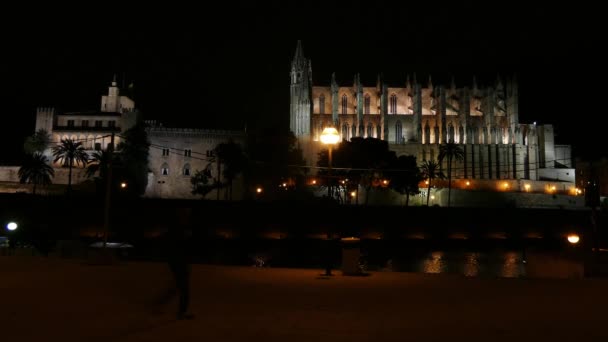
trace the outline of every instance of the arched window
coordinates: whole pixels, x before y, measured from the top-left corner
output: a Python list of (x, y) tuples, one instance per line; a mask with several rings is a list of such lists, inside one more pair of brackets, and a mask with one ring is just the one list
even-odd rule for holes
[(325, 114), (325, 99), (324, 95), (320, 95), (319, 100), (319, 113), (321, 114)]
[(367, 129), (367, 136), (368, 138), (372, 138), (373, 136), (373, 128), (372, 124), (368, 124)]
[(191, 174), (191, 169), (190, 164), (185, 164), (183, 168), (183, 175), (186, 176), (190, 176)]
[(449, 134), (448, 141), (448, 142), (453, 143), (455, 143), (455, 131), (454, 127), (451, 122), (448, 129)]
[(167, 163), (163, 163), (161, 167), (161, 175), (166, 176), (170, 175), (169, 174), (169, 165)]
[(397, 144), (401, 144), (403, 142), (403, 138), (402, 125), (400, 121), (397, 121), (395, 125), (395, 141)]
[(428, 123), (428, 121), (425, 126), (424, 137), (424, 141), (426, 144), (430, 144), (431, 143), (430, 136), (430, 127)]
[(367, 93), (364, 98), (364, 114), (370, 114), (371, 100), (369, 95)]
[(397, 96), (394, 94), (393, 93), (390, 97), (390, 114), (397, 114)]
[(376, 136), (377, 139), (381, 139), (382, 135), (382, 130), (381, 125), (377, 125)]
[(344, 140), (348, 140), (349, 129), (348, 124), (344, 123), (342, 127), (342, 139)]
[(342, 114), (347, 114), (348, 103), (348, 99), (347, 95), (343, 95), (342, 98)]
[(352, 131), (351, 138), (356, 137), (358, 136), (357, 131), (357, 125), (353, 124), (352, 127)]

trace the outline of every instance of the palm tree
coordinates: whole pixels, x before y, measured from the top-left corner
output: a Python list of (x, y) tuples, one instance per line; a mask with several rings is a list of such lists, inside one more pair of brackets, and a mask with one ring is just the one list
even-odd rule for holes
[(75, 162), (77, 166), (81, 164), (86, 165), (88, 159), (88, 155), (83, 147), (81, 142), (76, 142), (71, 139), (62, 139), (59, 145), (53, 147), (54, 162), (61, 161), (64, 167), (69, 167), (69, 171), (68, 184), (67, 192), (70, 193), (71, 189), (72, 173), (72, 169)]
[(99, 172), (99, 179), (105, 179), (109, 158), (109, 154), (107, 150), (94, 151), (88, 161), (88, 167), (87, 165), (86, 176), (89, 178), (93, 177)]
[(48, 163), (48, 158), (40, 153), (36, 153), (32, 155), (27, 155), (25, 160), (18, 172), (18, 175), (20, 179), (20, 183), (26, 183), (33, 184), (33, 190), (32, 192), (35, 196), (37, 185), (48, 185), (52, 183), (51, 178), (54, 177), (54, 170)]
[(427, 179), (428, 183), (427, 200), (427, 207), (429, 204), (430, 192), (432, 185), (432, 181), (436, 178), (443, 178), (443, 174), (439, 169), (439, 164), (432, 160), (424, 161), (420, 168), (423, 178)]
[(448, 168), (448, 207), (450, 207), (451, 195), (452, 166), (452, 162), (455, 158), (458, 161), (462, 161), (464, 158), (464, 153), (461, 147), (453, 142), (448, 143), (440, 147), (439, 158), (440, 165), (446, 157), (447, 158)]

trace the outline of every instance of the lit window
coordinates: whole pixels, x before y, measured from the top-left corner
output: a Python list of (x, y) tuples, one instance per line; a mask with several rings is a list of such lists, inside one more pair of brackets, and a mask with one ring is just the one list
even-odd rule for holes
[(347, 95), (343, 95), (342, 98), (342, 114), (347, 114), (348, 99)]
[(390, 98), (390, 114), (397, 114), (397, 97), (394, 93)]

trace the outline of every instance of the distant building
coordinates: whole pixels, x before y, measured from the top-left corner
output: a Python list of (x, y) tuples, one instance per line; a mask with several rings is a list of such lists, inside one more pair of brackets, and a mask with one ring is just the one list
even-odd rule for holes
[(519, 123), (519, 91), (516, 79), (510, 78), (504, 82), (499, 77), (493, 85), (481, 87), (473, 77), (470, 85), (458, 88), (453, 80), (449, 86), (434, 84), (430, 78), (423, 84), (414, 75), (399, 86), (388, 86), (379, 76), (376, 85), (368, 86), (362, 84), (359, 74), (355, 75), (353, 85), (338, 85), (334, 74), (330, 85), (313, 85), (311, 61), (305, 57), (301, 43), (298, 42), (291, 68), (290, 97), (290, 129), (298, 138), (308, 160), (316, 163), (316, 152), (322, 147), (318, 138), (325, 127), (332, 126), (338, 130), (343, 140), (349, 140), (354, 137), (376, 138), (388, 141), (390, 148), (399, 155), (415, 155), (419, 163), (425, 160), (437, 160), (440, 146), (449, 142), (459, 144), (465, 155), (463, 162), (453, 162), (453, 178), (466, 180), (469, 188), (482, 187), (490, 189), (500, 189), (506, 183), (511, 190), (574, 192), (575, 178), (570, 145), (555, 145), (553, 126)]
[[(245, 142), (245, 133), (241, 131), (230, 131), (184, 128), (166, 128), (154, 121), (146, 121), (148, 134), (151, 145), (149, 152), (149, 163), (150, 171), (148, 179), (148, 185), (145, 193), (145, 197), (170, 198), (200, 198), (200, 195), (191, 195), (192, 185), (190, 181), (195, 172), (209, 168), (213, 177), (217, 177), (218, 167), (214, 152), (215, 147), (221, 143), (234, 142), (244, 146)], [(239, 177), (233, 186), (232, 199), (237, 200), (242, 199), (244, 191), (243, 177)], [(223, 200), (229, 198), (229, 189), (225, 187), (220, 189), (219, 198)], [(215, 189), (204, 198), (210, 199), (217, 199), (217, 192)]]
[(96, 150), (105, 150), (111, 142), (111, 134), (115, 133), (115, 146), (122, 142), (121, 134), (135, 125), (138, 120), (138, 114), (133, 100), (126, 96), (121, 96), (115, 77), (108, 90), (108, 95), (103, 95), (101, 101), (101, 107), (100, 111), (76, 112), (68, 112), (64, 113), (56, 112), (54, 108), (37, 108), (36, 119), (36, 131), (43, 129), (51, 136), (51, 146), (45, 153), (51, 159), (51, 147), (56, 145), (63, 139), (70, 139), (82, 143), (83, 147), (90, 153)]
[[(245, 132), (184, 128), (168, 128), (155, 121), (145, 121), (150, 144), (148, 184), (144, 196), (163, 198), (201, 198), (191, 194), (192, 188), (190, 179), (198, 171), (209, 167), (212, 178), (217, 178), (217, 163), (213, 151), (218, 144), (232, 141), (244, 146), (245, 142)], [(38, 108), (36, 115), (36, 131), (44, 128), (51, 137), (51, 146), (43, 153), (52, 160), (51, 148), (59, 143), (63, 139), (70, 139), (82, 143), (89, 155), (95, 151), (106, 150), (114, 133), (116, 147), (122, 140), (122, 133), (133, 127), (141, 118), (133, 100), (127, 96), (121, 95), (115, 77), (108, 91), (101, 99), (101, 107), (100, 111), (60, 113), (53, 108)], [(0, 167), (0, 182), (19, 182), (17, 174), (19, 167)], [(67, 172), (59, 163), (55, 163), (56, 173), (53, 184), (67, 184)], [(244, 190), (242, 176), (233, 183), (232, 199), (242, 199)], [(86, 180), (84, 168), (77, 168), (73, 172), (72, 181), (76, 185)], [(220, 188), (219, 199), (229, 199), (228, 187)], [(205, 197), (212, 200), (219, 197), (215, 190)], [(21, 188), (15, 188), (22, 192)]]

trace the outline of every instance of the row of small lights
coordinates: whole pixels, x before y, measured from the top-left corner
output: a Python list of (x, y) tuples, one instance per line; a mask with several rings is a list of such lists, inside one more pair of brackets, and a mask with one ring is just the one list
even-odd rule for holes
[[(580, 236), (576, 234), (569, 234), (567, 237), (568, 242), (574, 245), (574, 244), (578, 244), (580, 240)], [(6, 225), (6, 229), (10, 231), (15, 231), (18, 227), (17, 223), (14, 222), (10, 222)], [(257, 194), (262, 192), (262, 188), (258, 187), (256, 190)], [(354, 191), (350, 193), (352, 197), (356, 197), (356, 192)], [(434, 196), (432, 196), (432, 199), (434, 199)]]
[[(576, 195), (582, 195), (582, 190), (578, 188), (572, 188), (571, 191)], [(555, 185), (547, 188), (547, 192), (552, 193), (557, 190)], [(507, 190), (510, 188), (510, 184), (505, 181), (502, 185), (503, 189)], [(530, 192), (531, 188), (531, 184), (524, 184), (524, 188), (526, 192)], [(472, 185), (470, 181), (466, 181), (464, 185), (468, 187)], [(388, 185), (389, 181), (384, 179), (382, 182), (383, 185)], [(317, 185), (317, 181), (313, 179), (311, 182), (311, 185)], [(287, 188), (287, 183), (283, 183), (278, 186)], [(256, 190), (257, 194), (262, 192), (262, 188), (257, 188)], [(342, 185), (347, 183), (348, 179), (340, 181)], [(126, 183), (122, 183), (121, 186), (122, 188), (126, 188)], [(425, 185), (429, 185), (429, 180), (425, 180)]]

